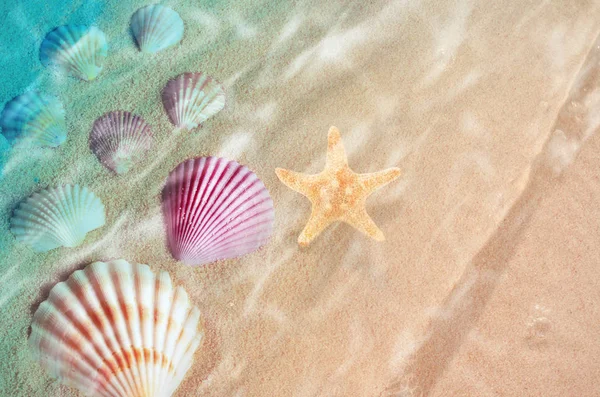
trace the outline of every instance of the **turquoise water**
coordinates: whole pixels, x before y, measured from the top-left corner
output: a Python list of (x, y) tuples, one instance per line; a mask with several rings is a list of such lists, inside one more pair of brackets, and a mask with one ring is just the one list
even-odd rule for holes
[[(241, 22), (228, 17), (230, 5), (219, 2), (163, 2), (179, 11), (185, 25), (184, 39), (174, 47), (155, 54), (144, 54), (139, 52), (129, 27), (131, 15), (140, 7), (147, 5), (146, 1), (33, 1), (15, 3), (3, 2), (0, 11), (7, 18), (0, 39), (0, 67), (3, 83), (0, 87), (0, 101), (3, 105), (16, 96), (34, 90), (57, 97), (64, 106), (67, 130), (67, 141), (55, 148), (11, 146), (0, 134), (0, 310), (2, 318), (12, 318), (11, 327), (0, 326), (2, 343), (0, 366), (0, 396), (19, 396), (77, 395), (74, 389), (62, 386), (45, 373), (28, 351), (27, 342), (32, 315), (57, 282), (66, 280), (71, 273), (93, 261), (121, 257), (152, 265), (155, 271), (175, 263), (164, 247), (164, 236), (158, 203), (161, 189), (170, 170), (186, 158), (208, 154), (240, 155), (239, 148), (229, 153), (221, 149), (231, 137), (214, 131), (231, 131), (235, 121), (226, 111), (220, 121), (188, 135), (173, 135), (174, 127), (166, 116), (160, 94), (167, 81), (183, 72), (205, 72), (224, 83), (244, 68), (235, 55), (242, 42), (231, 43), (240, 35)], [(26, 244), (18, 243), (10, 231), (9, 221), (20, 204), (33, 193), (64, 184), (87, 186), (101, 199), (106, 209), (107, 220), (103, 228), (88, 233), (83, 244), (75, 248), (57, 248), (38, 254)], [(141, 158), (142, 164), (134, 171), (120, 177), (107, 170), (90, 151), (88, 137), (94, 121), (104, 114), (116, 110), (126, 110), (142, 116), (151, 126), (155, 142), (154, 150)], [(63, 71), (44, 67), (40, 61), (40, 44), (48, 32), (58, 26), (67, 24), (94, 26), (103, 31), (108, 40), (108, 56), (98, 77), (89, 83), (73, 77)], [(277, 8), (238, 4), (235, 12), (236, 18), (244, 18), (244, 25), (256, 24), (270, 11), (277, 18)], [(186, 288), (191, 293), (203, 282), (198, 282), (198, 272), (178, 265), (169, 270), (179, 285), (185, 278), (191, 283)], [(205, 377), (212, 361), (201, 362), (195, 368), (206, 373), (190, 383), (193, 385)], [(247, 90), (243, 84), (228, 88), (230, 108), (237, 89)]]

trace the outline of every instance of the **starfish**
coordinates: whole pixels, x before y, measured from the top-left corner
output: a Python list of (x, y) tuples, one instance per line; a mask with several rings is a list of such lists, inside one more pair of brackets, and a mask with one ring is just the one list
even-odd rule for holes
[(278, 177), (285, 185), (307, 197), (312, 202), (312, 213), (304, 229), (298, 239), (298, 244), (305, 247), (313, 240), (328, 226), (334, 222), (341, 221), (349, 224), (368, 236), (378, 241), (386, 240), (383, 233), (366, 212), (366, 199), (370, 194), (399, 177), (401, 173), (399, 168), (392, 168), (368, 174), (359, 174), (352, 171), (348, 165), (347, 156), (341, 138), (339, 130), (332, 126), (328, 133), (328, 145), (325, 170), (313, 175), (300, 173), (279, 168), (275, 170)]

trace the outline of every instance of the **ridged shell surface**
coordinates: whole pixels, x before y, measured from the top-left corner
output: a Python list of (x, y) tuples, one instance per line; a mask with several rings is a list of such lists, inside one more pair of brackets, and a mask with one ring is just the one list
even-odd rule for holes
[(104, 61), (107, 55), (108, 49), (106, 38), (103, 32), (95, 27), (89, 27), (81, 25), (64, 25), (56, 28), (48, 33), (42, 43), (40, 49), (40, 60), (44, 66), (54, 65), (83, 80), (90, 81), (95, 79), (102, 69)]
[(60, 145), (66, 140), (67, 132), (65, 121), (65, 112), (62, 103), (55, 97), (34, 91), (30, 91), (14, 98), (6, 104), (0, 116), (0, 127), (5, 138), (13, 145), (55, 147)]
[(233, 258), (252, 252), (266, 243), (271, 234), (274, 218), (273, 202), (262, 181), (250, 170), (234, 161), (213, 157), (202, 157), (183, 162), (170, 173), (163, 191), (163, 211), (165, 218), (168, 245), (173, 256), (188, 265), (199, 265), (222, 259)]
[(47, 300), (41, 303), (34, 315), (29, 340), (30, 350), (46, 371), (62, 383), (76, 388), (88, 396), (113, 397), (170, 397), (182, 380), (193, 362), (193, 355), (201, 341), (202, 333), (199, 329), (200, 314), (198, 308), (192, 305), (183, 287), (174, 287), (168, 273), (163, 271), (155, 275), (147, 265), (131, 264), (122, 259), (106, 263), (96, 262), (72, 274), (67, 281), (58, 283), (52, 289)]
[(90, 148), (102, 164), (116, 173), (121, 174), (125, 173), (145, 156), (152, 145), (152, 136), (150, 127), (141, 117), (125, 111), (115, 111), (107, 114), (96, 120), (90, 134)]
[(61, 246), (72, 247), (80, 245), (84, 240), (88, 232), (104, 225), (105, 221), (105, 207), (97, 196), (85, 187), (77, 185), (65, 185), (36, 192), (20, 204), (11, 218), (11, 230), (17, 240), (31, 246), (34, 251), (45, 252)]
[(163, 104), (168, 115), (172, 123), (179, 128), (190, 130), (196, 128), (210, 117), (223, 109), (225, 102), (225, 94), (221, 85), (209, 76), (203, 73), (184, 73), (169, 81), (165, 87), (162, 94)]
[(146, 53), (155, 53), (172, 46), (180, 42), (183, 36), (184, 30), (184, 25), (182, 20), (178, 13), (170, 8), (158, 4), (156, 5), (151, 5), (138, 9), (133, 15), (131, 21), (131, 29), (140, 50)]

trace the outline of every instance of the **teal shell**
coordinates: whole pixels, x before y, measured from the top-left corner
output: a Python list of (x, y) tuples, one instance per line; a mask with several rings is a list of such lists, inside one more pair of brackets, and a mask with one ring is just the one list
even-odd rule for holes
[(131, 29), (140, 50), (146, 53), (155, 53), (172, 46), (180, 42), (184, 33), (184, 25), (182, 20), (177, 12), (167, 7), (158, 4), (144, 7), (137, 10), (133, 15), (131, 19)]
[(66, 141), (67, 133), (65, 118), (65, 112), (62, 104), (57, 98), (34, 91), (29, 91), (13, 99), (6, 104), (0, 116), (0, 125), (2, 133), (9, 143), (13, 145), (32, 146), (55, 147)]
[(103, 32), (95, 27), (89, 27), (81, 25), (64, 25), (56, 28), (48, 33), (42, 43), (40, 49), (40, 59), (43, 65), (47, 67), (52, 65), (64, 70), (74, 76), (87, 81), (94, 80), (98, 75), (102, 69), (104, 61), (107, 55), (108, 49), (106, 38)]
[(66, 185), (54, 188), (46, 189), (34, 194), (19, 205), (11, 219), (11, 232), (15, 235), (16, 239), (30, 246), (35, 252), (45, 252), (61, 246), (70, 247), (76, 247), (83, 242), (88, 232), (105, 225), (105, 211), (104, 206), (98, 197), (85, 187)]

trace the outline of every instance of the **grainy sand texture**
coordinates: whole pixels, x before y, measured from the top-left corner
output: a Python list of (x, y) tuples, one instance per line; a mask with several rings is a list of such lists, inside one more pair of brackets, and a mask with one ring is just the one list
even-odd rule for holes
[[(155, 54), (140, 54), (129, 31), (130, 16), (147, 1), (31, 1), (1, 2), (0, 103), (33, 88), (59, 97), (66, 108), (68, 140), (56, 149), (2, 150), (0, 185), (0, 396), (79, 396), (78, 392), (51, 379), (31, 357), (26, 345), (33, 313), (55, 284), (93, 261), (122, 258), (168, 272), (201, 310), (207, 335), (176, 396), (296, 397), (455, 396), (600, 396), (600, 248), (600, 116), (600, 3), (593, 1), (502, 0), (247, 1), (179, 0), (161, 2), (179, 12), (185, 23), (184, 39), (177, 46)], [(185, 159), (209, 155), (227, 157), (251, 168), (264, 183), (274, 200), (276, 218), (270, 243), (250, 255), (192, 268), (174, 260), (167, 249), (159, 196), (168, 173)], [(298, 247), (297, 239), (310, 215), (310, 201), (278, 181), (275, 168), (315, 174), (324, 168), (329, 127), (339, 127), (351, 169), (361, 174), (399, 166), (403, 176), (373, 194), (367, 201), (367, 211), (386, 236), (385, 242), (373, 241), (346, 224), (333, 224), (307, 247)], [(35, 253), (9, 233), (9, 219), (18, 203), (40, 189), (68, 183), (86, 185), (105, 202), (107, 225), (90, 233), (82, 246)], [(153, 127), (156, 149), (132, 172), (118, 177), (102, 166), (88, 148), (88, 136), (95, 119), (114, 109), (138, 113)], [(39, 45), (48, 30), (66, 23), (95, 25), (107, 34), (110, 49), (101, 75), (87, 83), (44, 69), (39, 60)], [(167, 80), (181, 73), (203, 71), (224, 84), (227, 106), (194, 132), (174, 134), (159, 97)]]

